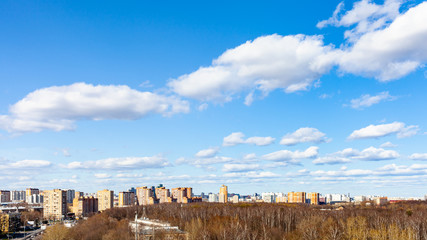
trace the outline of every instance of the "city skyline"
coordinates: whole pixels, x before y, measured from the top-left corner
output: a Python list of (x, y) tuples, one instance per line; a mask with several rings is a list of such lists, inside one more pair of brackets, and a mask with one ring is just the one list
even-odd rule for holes
[(172, 188), (192, 185), (194, 193), (208, 193), (224, 184), (228, 186), (228, 191), (244, 194), (291, 191), (413, 197), (425, 196), (427, 177), (427, 113), (424, 106), (427, 101), (427, 73), (425, 66), (427, 58), (427, 1), (363, 1), (246, 2), (220, 2), (210, 7), (196, 2), (176, 3), (143, 3), (83, 2), (41, 3), (18, 1), (4, 1), (0, 5), (0, 29), (6, 38), (0, 39), (0, 79), (0, 189), (24, 189), (30, 187), (45, 189), (77, 189), (87, 193), (109, 188), (118, 192), (134, 187), (164, 185)]

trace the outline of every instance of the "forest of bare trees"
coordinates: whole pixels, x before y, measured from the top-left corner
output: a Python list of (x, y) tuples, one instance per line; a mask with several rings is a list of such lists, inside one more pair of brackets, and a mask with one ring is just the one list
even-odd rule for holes
[[(211, 203), (177, 204), (163, 204), (123, 208), (115, 208), (96, 215), (68, 230), (61, 229), (64, 233), (64, 239), (97, 239), (101, 240), (112, 239), (134, 239), (127, 222), (135, 218), (135, 211), (138, 211), (140, 217), (145, 213), (146, 218), (157, 219), (173, 224), (188, 233), (188, 239), (216, 239), (220, 240), (227, 239), (312, 239), (394, 239), (399, 240), (412, 239), (427, 240), (427, 203), (423, 201), (391, 204), (383, 207), (369, 206), (347, 206), (338, 210), (331, 207), (310, 206), (306, 205), (278, 204), (215, 204)], [(44, 239), (54, 239), (49, 237), (53, 230), (46, 233)], [(164, 239), (166, 235), (159, 234), (155, 239)]]

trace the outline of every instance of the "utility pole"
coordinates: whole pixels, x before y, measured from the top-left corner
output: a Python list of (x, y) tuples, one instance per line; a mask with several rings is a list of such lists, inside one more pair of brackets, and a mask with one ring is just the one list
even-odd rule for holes
[(135, 214), (135, 240), (138, 240), (139, 239), (138, 228), (138, 223), (137, 221), (138, 217), (137, 219), (138, 214), (136, 209)]

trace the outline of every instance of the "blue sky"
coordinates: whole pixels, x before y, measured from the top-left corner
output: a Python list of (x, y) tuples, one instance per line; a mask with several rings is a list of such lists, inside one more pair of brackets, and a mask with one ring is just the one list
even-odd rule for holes
[(245, 194), (267, 191), (281, 192), (296, 191), (403, 196), (424, 196), (427, 179), (426, 110), (427, 71), (424, 66), (427, 61), (427, 2), (389, 0), (384, 1), (245, 1), (202, 3), (198, 1), (168, 2), (56, 1), (3, 1), (0, 5), (0, 118), (0, 188), (13, 189), (36, 187), (43, 189), (70, 188), (91, 192), (106, 188), (121, 191), (133, 187), (164, 183), (167, 187), (192, 186), (195, 192), (217, 192), (220, 185), (228, 184), (230, 192)]

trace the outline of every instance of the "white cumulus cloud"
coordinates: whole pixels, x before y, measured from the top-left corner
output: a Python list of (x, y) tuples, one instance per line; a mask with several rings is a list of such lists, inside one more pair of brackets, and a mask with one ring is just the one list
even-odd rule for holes
[(356, 139), (377, 138), (387, 136), (392, 134), (396, 134), (398, 138), (409, 137), (415, 135), (419, 131), (419, 127), (415, 125), (407, 126), (401, 122), (394, 122), (388, 124), (370, 125), (366, 127), (352, 132), (348, 139), (352, 140)]
[(222, 171), (227, 172), (244, 172), (248, 171), (259, 170), (260, 166), (257, 164), (224, 164)]
[(372, 105), (377, 104), (383, 101), (392, 101), (396, 99), (396, 97), (390, 95), (389, 92), (385, 91), (387, 92), (382, 92), (377, 95), (370, 96), (372, 95), (366, 94), (362, 95), (361, 97), (356, 99), (353, 99), (349, 102), (351, 102), (350, 106), (355, 109), (361, 109), (372, 106)]
[(317, 128), (303, 127), (305, 128), (300, 128), (294, 132), (293, 133), (289, 133), (287, 134), (281, 139), (280, 144), (285, 145), (295, 145), (299, 143), (309, 142), (316, 143), (328, 142), (329, 140), (324, 133), (320, 132)]
[(212, 147), (207, 149), (201, 150), (195, 154), (196, 157), (203, 158), (208, 158), (213, 157), (218, 153), (219, 149), (218, 147)]
[(415, 153), (411, 155), (410, 156), (409, 158), (413, 160), (427, 160), (427, 153)]
[(65, 166), (66, 168), (73, 169), (100, 169), (109, 170), (107, 169), (116, 170), (132, 169), (153, 168), (160, 168), (168, 166), (169, 162), (164, 158), (160, 156), (154, 156), (150, 157), (133, 157), (111, 158), (103, 159), (94, 161), (78, 162), (79, 161), (72, 162)]
[(282, 150), (267, 154), (262, 156), (263, 160), (280, 161), (285, 161), (296, 160), (300, 159), (313, 158), (317, 156), (318, 155), (318, 151), (319, 147), (312, 146), (303, 151), (295, 150), (297, 151)]
[(52, 165), (51, 162), (44, 160), (22, 160), (14, 162), (5, 161), (4, 163), (0, 164), (0, 169), (25, 169), (42, 168), (49, 167)]
[(182, 75), (178, 79), (172, 80), (168, 84), (174, 92), (182, 96), (208, 101), (227, 102), (242, 91), (251, 92), (245, 100), (246, 104), (251, 105), (253, 98), (253, 90), (257, 89), (266, 94), (275, 89), (282, 89), (286, 92), (293, 92), (305, 90), (317, 79), (331, 68), (331, 63), (328, 55), (333, 46), (325, 46), (321, 36), (292, 35), (284, 36), (274, 34), (259, 37), (252, 41), (247, 42), (235, 48), (228, 50), (214, 60), (212, 66), (202, 67), (189, 74)]
[(100, 120), (113, 119), (132, 120), (141, 118), (149, 114), (155, 114), (169, 115), (179, 113), (185, 113), (189, 111), (189, 103), (176, 97), (168, 96), (164, 96), (149, 92), (141, 92), (130, 88), (124, 85), (94, 85), (83, 83), (75, 83), (71, 85), (50, 87), (37, 90), (29, 94), (24, 98), (10, 107), (9, 111), (9, 115), (0, 115), (0, 128), (4, 129), (11, 132), (37, 132), (48, 129), (56, 131), (69, 130), (75, 128), (74, 123), (79, 120)]
[(233, 146), (244, 143), (257, 145), (258, 146), (264, 146), (272, 144), (274, 142), (275, 138), (271, 137), (260, 137), (256, 136), (254, 137), (250, 137), (246, 139), (244, 139), (245, 135), (241, 132), (234, 132), (229, 135), (223, 138), (223, 146)]

